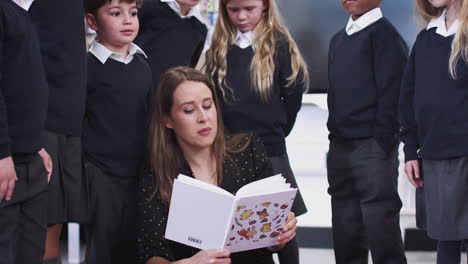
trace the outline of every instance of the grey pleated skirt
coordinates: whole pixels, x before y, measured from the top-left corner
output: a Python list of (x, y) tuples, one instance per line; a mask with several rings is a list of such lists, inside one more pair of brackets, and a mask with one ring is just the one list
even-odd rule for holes
[(49, 154), (53, 162), (53, 169), (51, 178), (48, 187), (48, 205), (47, 214), (48, 224), (63, 224), (68, 222), (85, 223), (88, 219), (88, 209), (89, 205), (87, 180), (82, 170), (82, 156), (81, 141), (80, 137), (64, 135), (49, 131), (45, 131), (43, 136), (44, 142), (44, 147)]
[(424, 195), (426, 215), (427, 233), (429, 237), (438, 240), (461, 240), (468, 239), (468, 156), (447, 160), (423, 160), (424, 184)]

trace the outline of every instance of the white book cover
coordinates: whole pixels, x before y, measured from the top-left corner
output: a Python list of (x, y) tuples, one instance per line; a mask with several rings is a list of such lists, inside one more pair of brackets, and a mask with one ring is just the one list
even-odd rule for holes
[(201, 249), (214, 249), (227, 248), (232, 252), (236, 252), (275, 245), (277, 238), (281, 233), (298, 189), (289, 186), (280, 174), (250, 183), (239, 189), (235, 196), (219, 187), (180, 174), (174, 184), (165, 237), (171, 240)]

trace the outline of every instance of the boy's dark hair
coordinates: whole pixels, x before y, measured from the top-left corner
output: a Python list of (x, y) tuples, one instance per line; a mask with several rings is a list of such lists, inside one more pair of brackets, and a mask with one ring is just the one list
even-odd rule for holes
[[(111, 2), (113, 0), (84, 0), (84, 6), (85, 12), (94, 15), (96, 15), (97, 10), (104, 5)], [(124, 2), (132, 4), (132, 3), (136, 3), (138, 9), (139, 8), (142, 6), (143, 0), (119, 0), (119, 2)]]

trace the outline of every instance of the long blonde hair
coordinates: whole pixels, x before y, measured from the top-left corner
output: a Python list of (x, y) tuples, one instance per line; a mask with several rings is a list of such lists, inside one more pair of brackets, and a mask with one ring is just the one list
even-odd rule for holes
[(460, 24), (457, 32), (454, 37), (452, 44), (452, 48), (451, 55), (449, 61), (449, 71), (453, 78), (457, 79), (457, 66), (460, 59), (461, 59), (466, 63), (468, 63), (468, 0), (462, 0), (462, 7), (459, 12), (458, 17)]
[[(303, 82), (307, 91), (309, 84), (309, 77), (306, 63), (303, 58), (295, 42), (287, 29), (284, 25), (276, 4), (274, 0), (263, 0), (266, 7), (264, 11), (261, 19), (253, 31), (254, 35), (253, 46), (255, 52), (250, 66), (251, 70), (251, 81), (255, 91), (263, 102), (267, 102), (271, 99), (275, 68), (275, 54), (277, 46), (277, 34), (280, 33), (284, 36), (289, 45), (289, 50), (291, 57), (291, 62), (292, 74), (287, 78), (288, 82), (286, 86), (288, 87), (297, 81)], [(219, 14), (214, 32), (212, 45), (207, 54), (206, 70), (208, 75), (215, 81), (220, 88), (223, 97), (226, 98), (226, 89), (230, 89), (229, 85), (226, 81), (227, 67), (226, 57), (229, 49), (237, 36), (237, 27), (230, 20), (226, 6), (229, 0), (220, 0), (219, 10)], [(301, 80), (296, 80), (301, 72)]]

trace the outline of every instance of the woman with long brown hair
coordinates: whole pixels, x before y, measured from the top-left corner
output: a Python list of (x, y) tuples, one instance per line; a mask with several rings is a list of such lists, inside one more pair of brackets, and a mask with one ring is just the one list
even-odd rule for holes
[(138, 242), (139, 262), (143, 264), (188, 263), (194, 264), (213, 263), (223, 264), (227, 263), (252, 264), (263, 263), (274, 264), (271, 252), (280, 249), (295, 236), (297, 220), (291, 212), (276, 246), (272, 247), (231, 254), (226, 249), (212, 250), (200, 250), (164, 239), (164, 235), (174, 180), (180, 173), (220, 187), (234, 194), (239, 188), (248, 183), (271, 175), (271, 167), (263, 146), (259, 138), (246, 135), (236, 135), (225, 137), (223, 131), (223, 125), (213, 84), (201, 72), (185, 67), (178, 67), (170, 70), (162, 76), (155, 99), (149, 134), (149, 151), (148, 168), (144, 170), (140, 185), (140, 226)]

